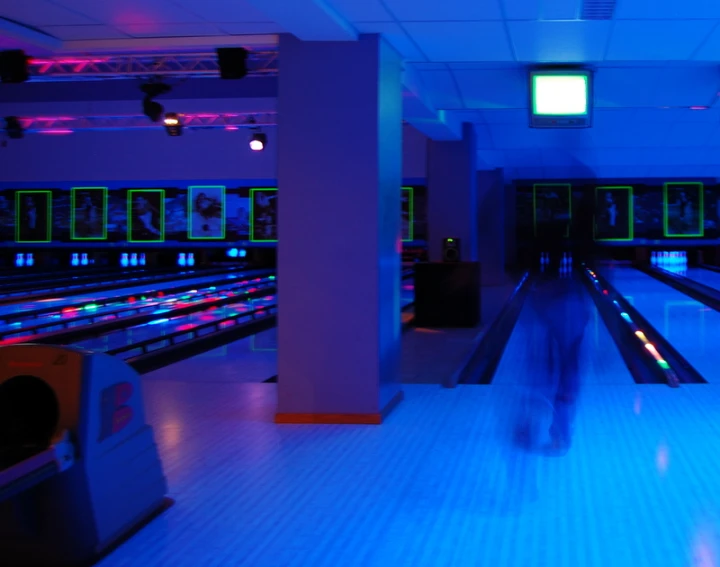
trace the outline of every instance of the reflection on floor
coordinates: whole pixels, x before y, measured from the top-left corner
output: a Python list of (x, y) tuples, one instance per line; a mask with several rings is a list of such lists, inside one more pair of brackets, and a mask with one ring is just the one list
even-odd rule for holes
[(574, 445), (566, 457), (550, 458), (516, 451), (507, 444), (508, 412), (515, 395), (511, 386), (465, 387), (447, 391), (432, 385), (406, 385), (407, 398), (382, 426), (279, 426), (272, 423), (276, 386), (269, 384), (216, 384), (149, 381), (145, 383), (149, 418), (153, 423), (176, 505), (102, 562), (101, 567), (150, 566), (364, 566), (523, 566), (712, 567), (720, 561), (720, 423), (714, 418), (720, 401), (720, 388), (707, 385), (671, 389), (661, 386), (588, 384), (581, 403)]

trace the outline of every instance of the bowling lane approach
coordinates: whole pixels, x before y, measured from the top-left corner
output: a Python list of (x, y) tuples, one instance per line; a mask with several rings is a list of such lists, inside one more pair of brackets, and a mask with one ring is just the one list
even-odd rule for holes
[[(530, 298), (524, 305), (512, 334), (508, 342), (492, 383), (494, 385), (521, 387), (525, 385), (537, 385), (537, 381), (547, 373), (548, 363), (546, 334), (547, 330), (540, 321), (533, 309)], [(624, 384), (633, 383), (633, 379), (616, 345), (594, 305), (592, 305), (592, 316), (586, 328), (580, 351), (581, 380), (585, 383), (594, 384)], [(587, 301), (592, 303), (588, 296)]]
[(717, 381), (720, 365), (720, 350), (717, 346), (715, 338), (720, 336), (720, 314), (701, 303), (692, 299), (667, 285), (631, 267), (614, 265), (610, 267), (603, 267), (599, 271), (649, 322), (660, 333), (676, 348), (678, 352), (710, 382)]

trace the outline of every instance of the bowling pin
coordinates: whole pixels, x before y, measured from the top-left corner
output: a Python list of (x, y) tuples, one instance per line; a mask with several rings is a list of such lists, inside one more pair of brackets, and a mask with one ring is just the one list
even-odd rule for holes
[(187, 258), (187, 265), (190, 266), (194, 266), (195, 264), (195, 262), (194, 253), (188, 253)]
[(137, 266), (138, 264), (138, 258), (137, 253), (132, 253), (130, 256), (130, 265), (133, 266)]
[(20, 253), (18, 253), (17, 255), (16, 253), (16, 258), (15, 263), (16, 267), (23, 267), (25, 264), (25, 259), (24, 254)]
[(657, 264), (657, 253), (654, 251), (652, 251), (651, 254), (651, 265), (653, 266)]
[(145, 266), (146, 264), (146, 257), (145, 253), (140, 253), (139, 258), (139, 265), (141, 266)]
[(71, 260), (71, 265), (76, 267), (77, 266), (80, 264), (79, 255), (78, 253), (72, 253)]
[(184, 253), (179, 253), (177, 262), (179, 266), (186, 266), (187, 264), (186, 254)]
[(88, 254), (86, 253), (82, 253), (81, 255), (80, 264), (83, 266), (87, 266), (89, 265), (89, 261)]
[(121, 253), (120, 263), (122, 267), (128, 267), (129, 263), (129, 257), (128, 253)]
[(28, 253), (26, 257), (26, 266), (33, 266), (34, 264), (34, 257), (33, 253)]

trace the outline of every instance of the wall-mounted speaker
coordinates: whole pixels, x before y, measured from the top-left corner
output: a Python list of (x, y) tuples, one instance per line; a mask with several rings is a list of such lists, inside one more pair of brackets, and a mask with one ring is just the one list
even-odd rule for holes
[(248, 51), (243, 48), (217, 48), (216, 50), (221, 79), (234, 80), (241, 79), (247, 76), (248, 71), (247, 66)]
[(23, 50), (6, 50), (0, 52), (0, 82), (5, 83), (22, 83), (28, 81), (30, 77), (28, 64), (30, 60)]
[(442, 262), (457, 262), (461, 261), (460, 246), (460, 238), (449, 237), (443, 239), (442, 248)]

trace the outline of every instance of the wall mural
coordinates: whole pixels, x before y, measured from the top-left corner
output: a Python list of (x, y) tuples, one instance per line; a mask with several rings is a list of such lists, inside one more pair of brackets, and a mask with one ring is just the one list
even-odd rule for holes
[[(641, 183), (607, 183), (596, 180), (567, 183), (549, 183), (516, 182), (516, 216), (517, 234), (519, 242), (528, 242), (541, 235), (537, 230), (542, 223), (562, 218), (560, 211), (567, 211), (565, 203), (560, 197), (559, 190), (564, 195), (570, 193), (570, 214), (572, 229), (570, 235), (575, 237), (589, 226), (595, 241), (602, 243), (640, 243), (647, 241), (668, 239), (699, 240), (720, 240), (720, 186), (694, 181), (645, 181)], [(591, 210), (581, 214), (584, 203), (590, 203)], [(570, 187), (569, 191), (560, 188)]]
[[(8, 189), (0, 191), (0, 243), (9, 246), (18, 243), (27, 244), (82, 243), (88, 245), (108, 243), (136, 243), (159, 244), (167, 242), (192, 242), (197, 245), (247, 241), (270, 244), (277, 243), (278, 223), (278, 189), (274, 187), (257, 188), (204, 185), (206, 186), (128, 188), (111, 189), (102, 186), (41, 189)], [(427, 233), (426, 188), (419, 186), (405, 186), (400, 189), (402, 241), (409, 247), (422, 246)]]

